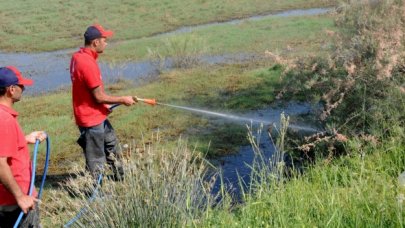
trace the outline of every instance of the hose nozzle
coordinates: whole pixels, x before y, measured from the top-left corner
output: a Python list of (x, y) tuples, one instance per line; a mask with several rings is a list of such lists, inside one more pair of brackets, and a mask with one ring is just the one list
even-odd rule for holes
[(137, 101), (141, 101), (147, 104), (151, 105), (155, 105), (157, 104), (156, 99), (146, 99), (135, 97), (133, 98)]

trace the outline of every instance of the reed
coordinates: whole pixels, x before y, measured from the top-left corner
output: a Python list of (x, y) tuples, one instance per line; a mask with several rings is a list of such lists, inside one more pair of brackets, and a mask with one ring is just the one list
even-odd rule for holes
[[(210, 193), (210, 179), (204, 179), (208, 163), (201, 157), (189, 148), (186, 141), (179, 139), (176, 145), (171, 147), (165, 146), (159, 142), (157, 136), (152, 144), (144, 144), (143, 148), (136, 148), (132, 145), (124, 145), (124, 151), (127, 159), (124, 182), (115, 182), (108, 179), (108, 173), (106, 173), (97, 198), (90, 204), (86, 199), (86, 192), (93, 191), (92, 186), (87, 183), (93, 183), (90, 177), (85, 176), (67, 181), (65, 187), (75, 198), (69, 201), (60, 202), (60, 206), (53, 206), (53, 212), (57, 207), (70, 208), (62, 214), (52, 215), (57, 217), (67, 218), (73, 218), (82, 206), (88, 211), (75, 223), (75, 227), (173, 227), (192, 226), (195, 220), (214, 202), (214, 197)], [(61, 221), (60, 218), (53, 221)]]

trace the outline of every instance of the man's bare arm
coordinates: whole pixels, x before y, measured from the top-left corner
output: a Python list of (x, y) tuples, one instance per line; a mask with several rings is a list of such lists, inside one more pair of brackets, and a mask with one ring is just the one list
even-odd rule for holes
[(10, 167), (7, 162), (7, 158), (5, 157), (0, 157), (0, 181), (6, 188), (6, 189), (10, 191), (15, 198), (20, 208), (27, 214), (28, 210), (33, 209), (35, 204), (38, 200), (35, 197), (29, 196), (22, 192), (21, 188), (19, 186), (13, 176)]
[(100, 86), (97, 87), (92, 90), (92, 92), (93, 96), (97, 103), (110, 104), (123, 104), (127, 106), (133, 105), (136, 102), (132, 96), (112, 96), (108, 95), (104, 92)]

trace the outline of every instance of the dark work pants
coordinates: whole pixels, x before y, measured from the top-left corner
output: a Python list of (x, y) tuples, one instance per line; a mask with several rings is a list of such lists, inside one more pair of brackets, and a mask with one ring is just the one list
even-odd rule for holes
[[(12, 228), (17, 220), (21, 210), (16, 204), (14, 207), (15, 209), (8, 210), (8, 209), (4, 210), (3, 207), (0, 211), (0, 228)], [(39, 208), (37, 203), (36, 202), (35, 209), (36, 210), (30, 210), (26, 215), (25, 213), (19, 225), (20, 228), (36, 228), (40, 227)], [(10, 206), (6, 206), (10, 208), (12, 207)]]
[(121, 154), (118, 150), (118, 141), (116, 135), (112, 126), (108, 120), (105, 120), (104, 122), (98, 125), (91, 127), (79, 127), (80, 132), (81, 134), (77, 142), (82, 148), (85, 156), (86, 162), (86, 169), (90, 171), (95, 178), (104, 170), (104, 164), (107, 163), (112, 169), (114, 173), (114, 177), (119, 179), (122, 178), (124, 173), (122, 165), (122, 158)]

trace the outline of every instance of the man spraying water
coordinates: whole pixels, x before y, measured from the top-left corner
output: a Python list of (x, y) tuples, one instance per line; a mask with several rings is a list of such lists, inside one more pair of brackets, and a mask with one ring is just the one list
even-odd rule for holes
[(110, 112), (110, 104), (122, 104), (130, 106), (136, 103), (132, 96), (110, 96), (105, 93), (100, 69), (97, 62), (98, 55), (104, 52), (107, 45), (107, 38), (113, 36), (113, 32), (105, 29), (99, 25), (93, 25), (88, 27), (84, 35), (85, 46), (72, 55), (70, 70), (72, 85), (72, 91), (73, 109), (76, 122), (80, 132), (80, 136), (77, 142), (82, 147), (86, 161), (86, 169), (91, 172), (95, 179), (102, 171), (106, 162), (111, 166), (114, 173), (114, 177), (118, 180), (122, 179), (124, 172), (122, 165), (121, 156), (118, 150), (118, 141), (113, 128), (107, 117)]

